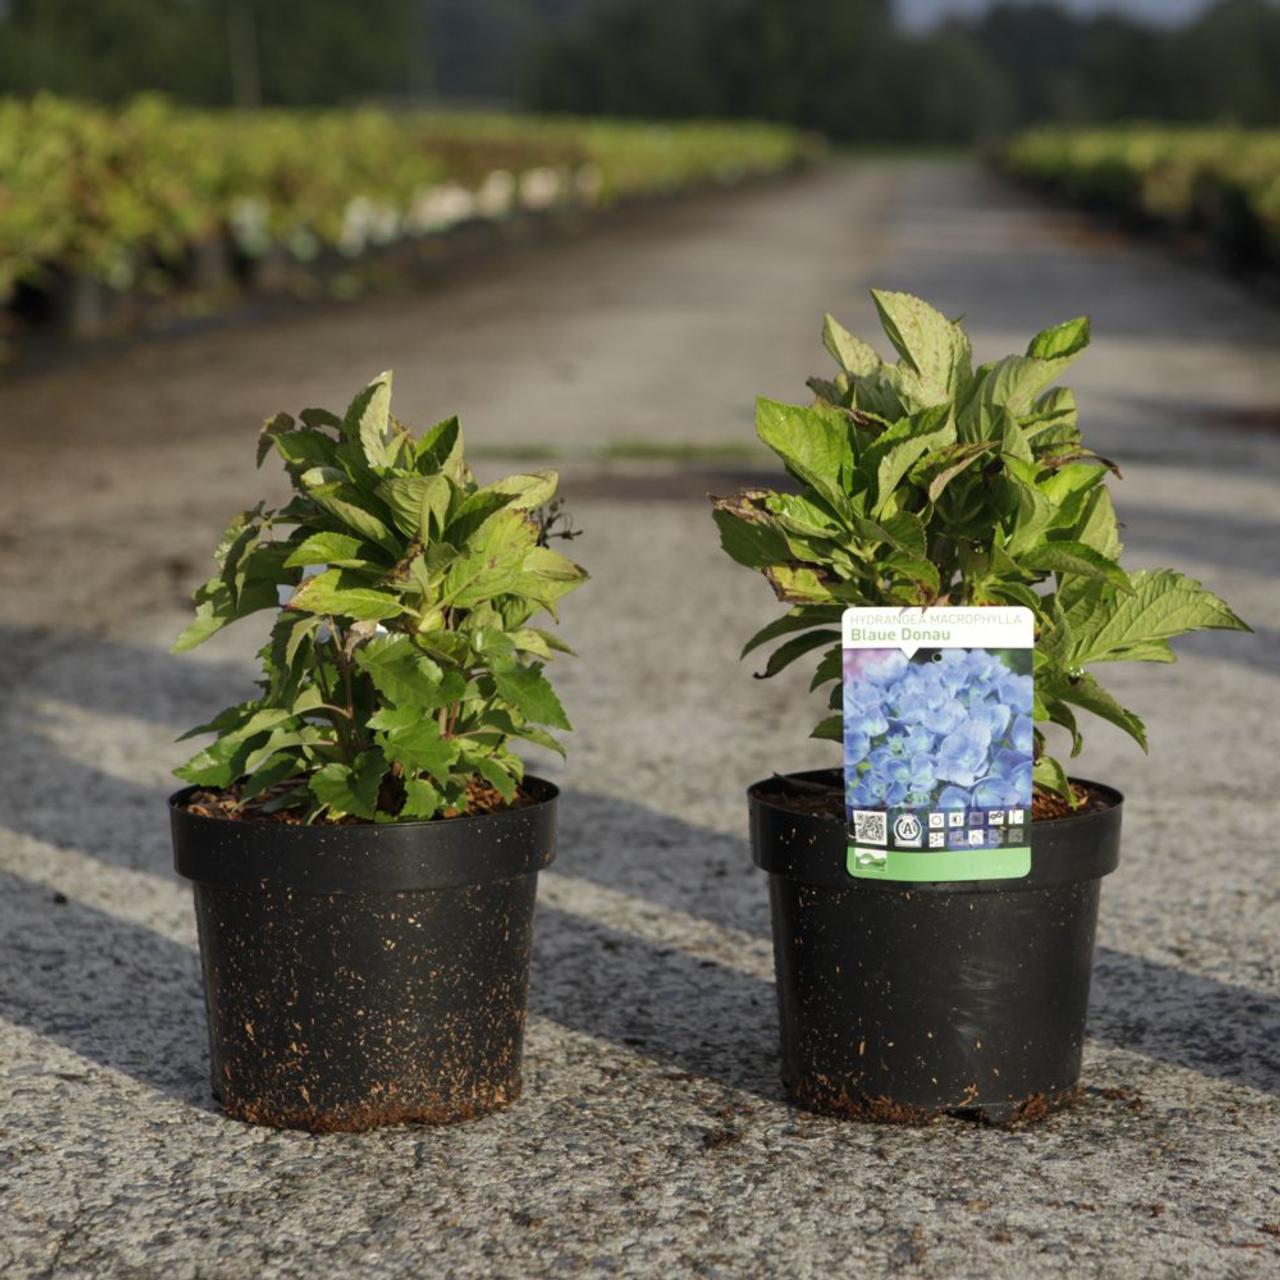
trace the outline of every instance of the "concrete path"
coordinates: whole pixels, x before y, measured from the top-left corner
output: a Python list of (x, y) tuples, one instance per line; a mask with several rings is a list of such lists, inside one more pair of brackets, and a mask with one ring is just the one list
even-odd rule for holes
[[(269, 327), (153, 343), (1, 389), (0, 664), (0, 1277), (203, 1277), (636, 1275), (1255, 1276), (1280, 1273), (1280, 933), (1276, 762), (1280, 755), (1280, 315), (1215, 273), (1043, 209), (964, 165), (876, 162), (656, 211), (576, 242), (505, 257), (437, 294), (325, 310)], [(700, 494), (769, 459), (750, 448), (753, 395), (804, 398), (804, 377), (825, 367), (816, 328), (825, 309), (869, 331), (871, 284), (918, 291), (971, 321), (982, 355), (1000, 355), (1043, 325), (1091, 310), (1098, 344), (1075, 380), (1096, 445), (1125, 466), (1119, 502), (1134, 565), (1173, 563), (1224, 593), (1259, 633), (1195, 639), (1177, 667), (1115, 672), (1115, 687), (1150, 719), (1151, 759), (1101, 725), (1082, 769), (1127, 791), (1124, 864), (1105, 886), (1083, 1106), (1012, 1134), (951, 1121), (921, 1132), (840, 1124), (790, 1110), (780, 1099), (765, 886), (746, 856), (744, 786), (759, 775), (833, 760), (805, 735), (814, 715), (801, 674), (760, 685), (735, 653), (776, 607), (765, 585), (721, 556)], [(563, 785), (561, 858), (542, 882), (524, 1100), (508, 1114), (456, 1128), (320, 1138), (258, 1130), (222, 1119), (211, 1099), (189, 891), (172, 877), (164, 803), (177, 732), (245, 693), (256, 636), (228, 636), (183, 660), (165, 653), (226, 516), (263, 490), (251, 462), (257, 421), (278, 408), (341, 402), (372, 373), (395, 367), (400, 415), (420, 424), (459, 409), (472, 443), (493, 454), (561, 453), (593, 582), (564, 609), (564, 632), (582, 655), (560, 669), (575, 734), (568, 766), (537, 762)], [(691, 476), (688, 462), (599, 461), (640, 442), (725, 448), (718, 469)]]

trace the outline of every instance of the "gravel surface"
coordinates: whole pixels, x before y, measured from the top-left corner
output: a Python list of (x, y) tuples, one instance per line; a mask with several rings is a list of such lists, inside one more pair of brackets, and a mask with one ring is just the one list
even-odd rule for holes
[[(0, 704), (7, 771), (0, 797), (0, 1276), (199, 1277), (636, 1275), (1251, 1276), (1280, 1273), (1280, 931), (1275, 764), (1280, 755), (1280, 315), (1227, 278), (1033, 203), (962, 164), (868, 162), (752, 191), (669, 206), (577, 241), (500, 259), (430, 295), (327, 308), (255, 330), (227, 330), (113, 351), (0, 388), (6, 507), (0, 527)], [(759, 775), (831, 762), (830, 750), (804, 737), (813, 717), (801, 672), (759, 685), (735, 658), (742, 639), (776, 611), (765, 584), (722, 558), (700, 494), (769, 459), (749, 450), (752, 395), (804, 398), (803, 377), (824, 367), (815, 331), (825, 309), (869, 331), (869, 284), (917, 291), (970, 320), (981, 355), (999, 355), (1043, 325), (1091, 310), (1097, 345), (1075, 379), (1096, 444), (1126, 470), (1118, 500), (1134, 565), (1173, 563), (1222, 591), (1257, 631), (1186, 642), (1179, 666), (1115, 672), (1115, 687), (1150, 719), (1150, 760), (1102, 725), (1080, 771), (1126, 791), (1124, 863), (1105, 886), (1082, 1106), (1013, 1133), (950, 1120), (923, 1131), (854, 1126), (791, 1111), (780, 1097), (765, 887), (746, 854), (744, 787)], [(396, 368), (399, 414), (420, 424), (459, 409), (472, 442), (492, 454), (560, 451), (593, 582), (564, 608), (564, 633), (582, 655), (559, 669), (575, 732), (569, 763), (536, 762), (564, 787), (560, 858), (541, 886), (524, 1100), (508, 1113), (462, 1126), (316, 1138), (227, 1122), (211, 1099), (190, 890), (172, 876), (165, 806), (177, 732), (245, 693), (256, 635), (227, 635), (182, 660), (166, 654), (224, 518), (263, 490), (251, 462), (257, 421), (277, 408), (337, 402), (385, 366)], [(694, 474), (686, 463), (597, 461), (602, 448), (641, 441), (745, 448), (742, 458)]]

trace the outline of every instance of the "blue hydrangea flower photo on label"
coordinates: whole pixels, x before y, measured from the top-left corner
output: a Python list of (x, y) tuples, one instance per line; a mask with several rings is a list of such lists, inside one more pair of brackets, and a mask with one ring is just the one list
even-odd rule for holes
[[(949, 880), (1026, 874), (1030, 864), (1028, 828), (1032, 795), (1033, 737), (1033, 627), (1026, 609), (969, 609), (916, 610), (852, 609), (844, 616), (843, 713), (846, 806), (850, 821), (850, 872), (887, 878)], [(976, 858), (990, 850), (1002, 856)]]

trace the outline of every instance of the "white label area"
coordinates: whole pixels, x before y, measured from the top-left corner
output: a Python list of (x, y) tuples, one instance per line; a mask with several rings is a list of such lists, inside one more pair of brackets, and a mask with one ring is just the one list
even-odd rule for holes
[(973, 648), (996, 649), (1032, 648), (1034, 641), (1034, 617), (1026, 607), (950, 606), (934, 608), (849, 608), (842, 617), (843, 649), (898, 649), (910, 658), (921, 648)]

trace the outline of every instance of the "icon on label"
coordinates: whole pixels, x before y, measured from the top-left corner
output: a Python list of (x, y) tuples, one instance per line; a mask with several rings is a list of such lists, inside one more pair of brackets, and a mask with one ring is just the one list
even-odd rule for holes
[(944, 828), (946, 820), (946, 814), (943, 812), (931, 812), (928, 816), (928, 824), (931, 829), (935, 830)]
[(971, 830), (969, 833), (969, 845), (973, 847), (981, 847), (985, 841), (985, 833), (980, 830)]
[(964, 814), (963, 810), (952, 810), (947, 814), (948, 825), (952, 828), (958, 828), (964, 826)]
[(1004, 810), (993, 810), (988, 813), (988, 823), (992, 825), (1003, 825), (1005, 818)]
[(945, 848), (945, 843), (946, 835), (945, 831), (931, 831), (929, 834), (929, 848)]
[(919, 847), (922, 842), (923, 829), (919, 819), (914, 813), (904, 813), (897, 818), (893, 826), (894, 842), (900, 846), (912, 846)]
[(1012, 825), (1021, 825), (1024, 821), (1024, 809), (1010, 809), (1008, 812), (1008, 822)]
[(969, 812), (968, 817), (968, 824), (973, 827), (978, 827), (984, 825), (984, 817), (981, 811), (974, 810)]
[(1021, 827), (1015, 828), (1011, 827), (1007, 829), (1007, 839), (1010, 844), (1021, 844), (1024, 839), (1024, 831)]

